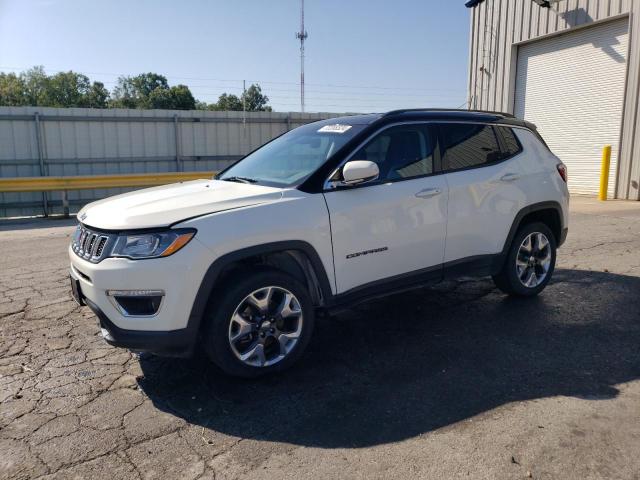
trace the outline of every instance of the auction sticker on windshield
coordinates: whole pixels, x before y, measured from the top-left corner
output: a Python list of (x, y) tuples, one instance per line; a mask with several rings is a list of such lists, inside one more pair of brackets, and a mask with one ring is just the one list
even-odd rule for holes
[(353, 127), (350, 125), (338, 124), (334, 124), (332, 125), (326, 125), (319, 129), (318, 132), (333, 133), (339, 133), (341, 134), (346, 132)]

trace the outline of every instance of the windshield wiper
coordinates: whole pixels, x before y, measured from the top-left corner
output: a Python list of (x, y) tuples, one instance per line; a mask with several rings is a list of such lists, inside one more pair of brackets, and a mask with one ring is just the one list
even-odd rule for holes
[(241, 183), (249, 184), (253, 184), (258, 182), (259, 181), (251, 178), (250, 178), (238, 176), (233, 176), (229, 177), (223, 178), (220, 180), (227, 181)]

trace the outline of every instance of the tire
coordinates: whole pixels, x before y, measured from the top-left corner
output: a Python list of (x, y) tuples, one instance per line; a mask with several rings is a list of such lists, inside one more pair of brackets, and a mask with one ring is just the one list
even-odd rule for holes
[(207, 309), (207, 325), (203, 341), (203, 347), (209, 359), (228, 375), (251, 378), (283, 371), (293, 365), (302, 355), (310, 340), (313, 331), (315, 316), (314, 307), (308, 291), (298, 280), (281, 271), (269, 269), (232, 277), (224, 282), (230, 285), (223, 289), (216, 290)]
[[(512, 296), (527, 297), (538, 295), (548, 284), (553, 274), (556, 260), (557, 241), (551, 230), (544, 223), (536, 222), (522, 226), (516, 234), (510, 246), (504, 263), (500, 272), (493, 276), (494, 283), (501, 291)], [(527, 246), (522, 243), (531, 238), (531, 255), (527, 251)], [(548, 243), (548, 248), (544, 246), (544, 238)], [(531, 275), (532, 270), (535, 277), (535, 282)]]

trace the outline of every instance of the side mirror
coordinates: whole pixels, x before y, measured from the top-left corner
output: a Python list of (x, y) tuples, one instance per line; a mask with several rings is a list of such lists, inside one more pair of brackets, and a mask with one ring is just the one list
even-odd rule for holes
[(345, 185), (357, 185), (369, 181), (376, 180), (379, 176), (379, 169), (377, 164), (373, 162), (364, 160), (357, 160), (353, 161), (350, 161), (345, 164), (342, 170), (342, 174), (343, 178), (342, 183)]

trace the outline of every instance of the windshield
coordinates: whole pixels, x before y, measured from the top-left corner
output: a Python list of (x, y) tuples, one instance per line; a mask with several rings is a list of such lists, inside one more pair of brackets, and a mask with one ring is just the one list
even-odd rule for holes
[(336, 152), (358, 133), (364, 129), (365, 125), (333, 124), (324, 122), (306, 125), (295, 129), (279, 137), (250, 154), (217, 177), (219, 180), (237, 181), (245, 183), (262, 183), (288, 187), (298, 184), (321, 166)]

